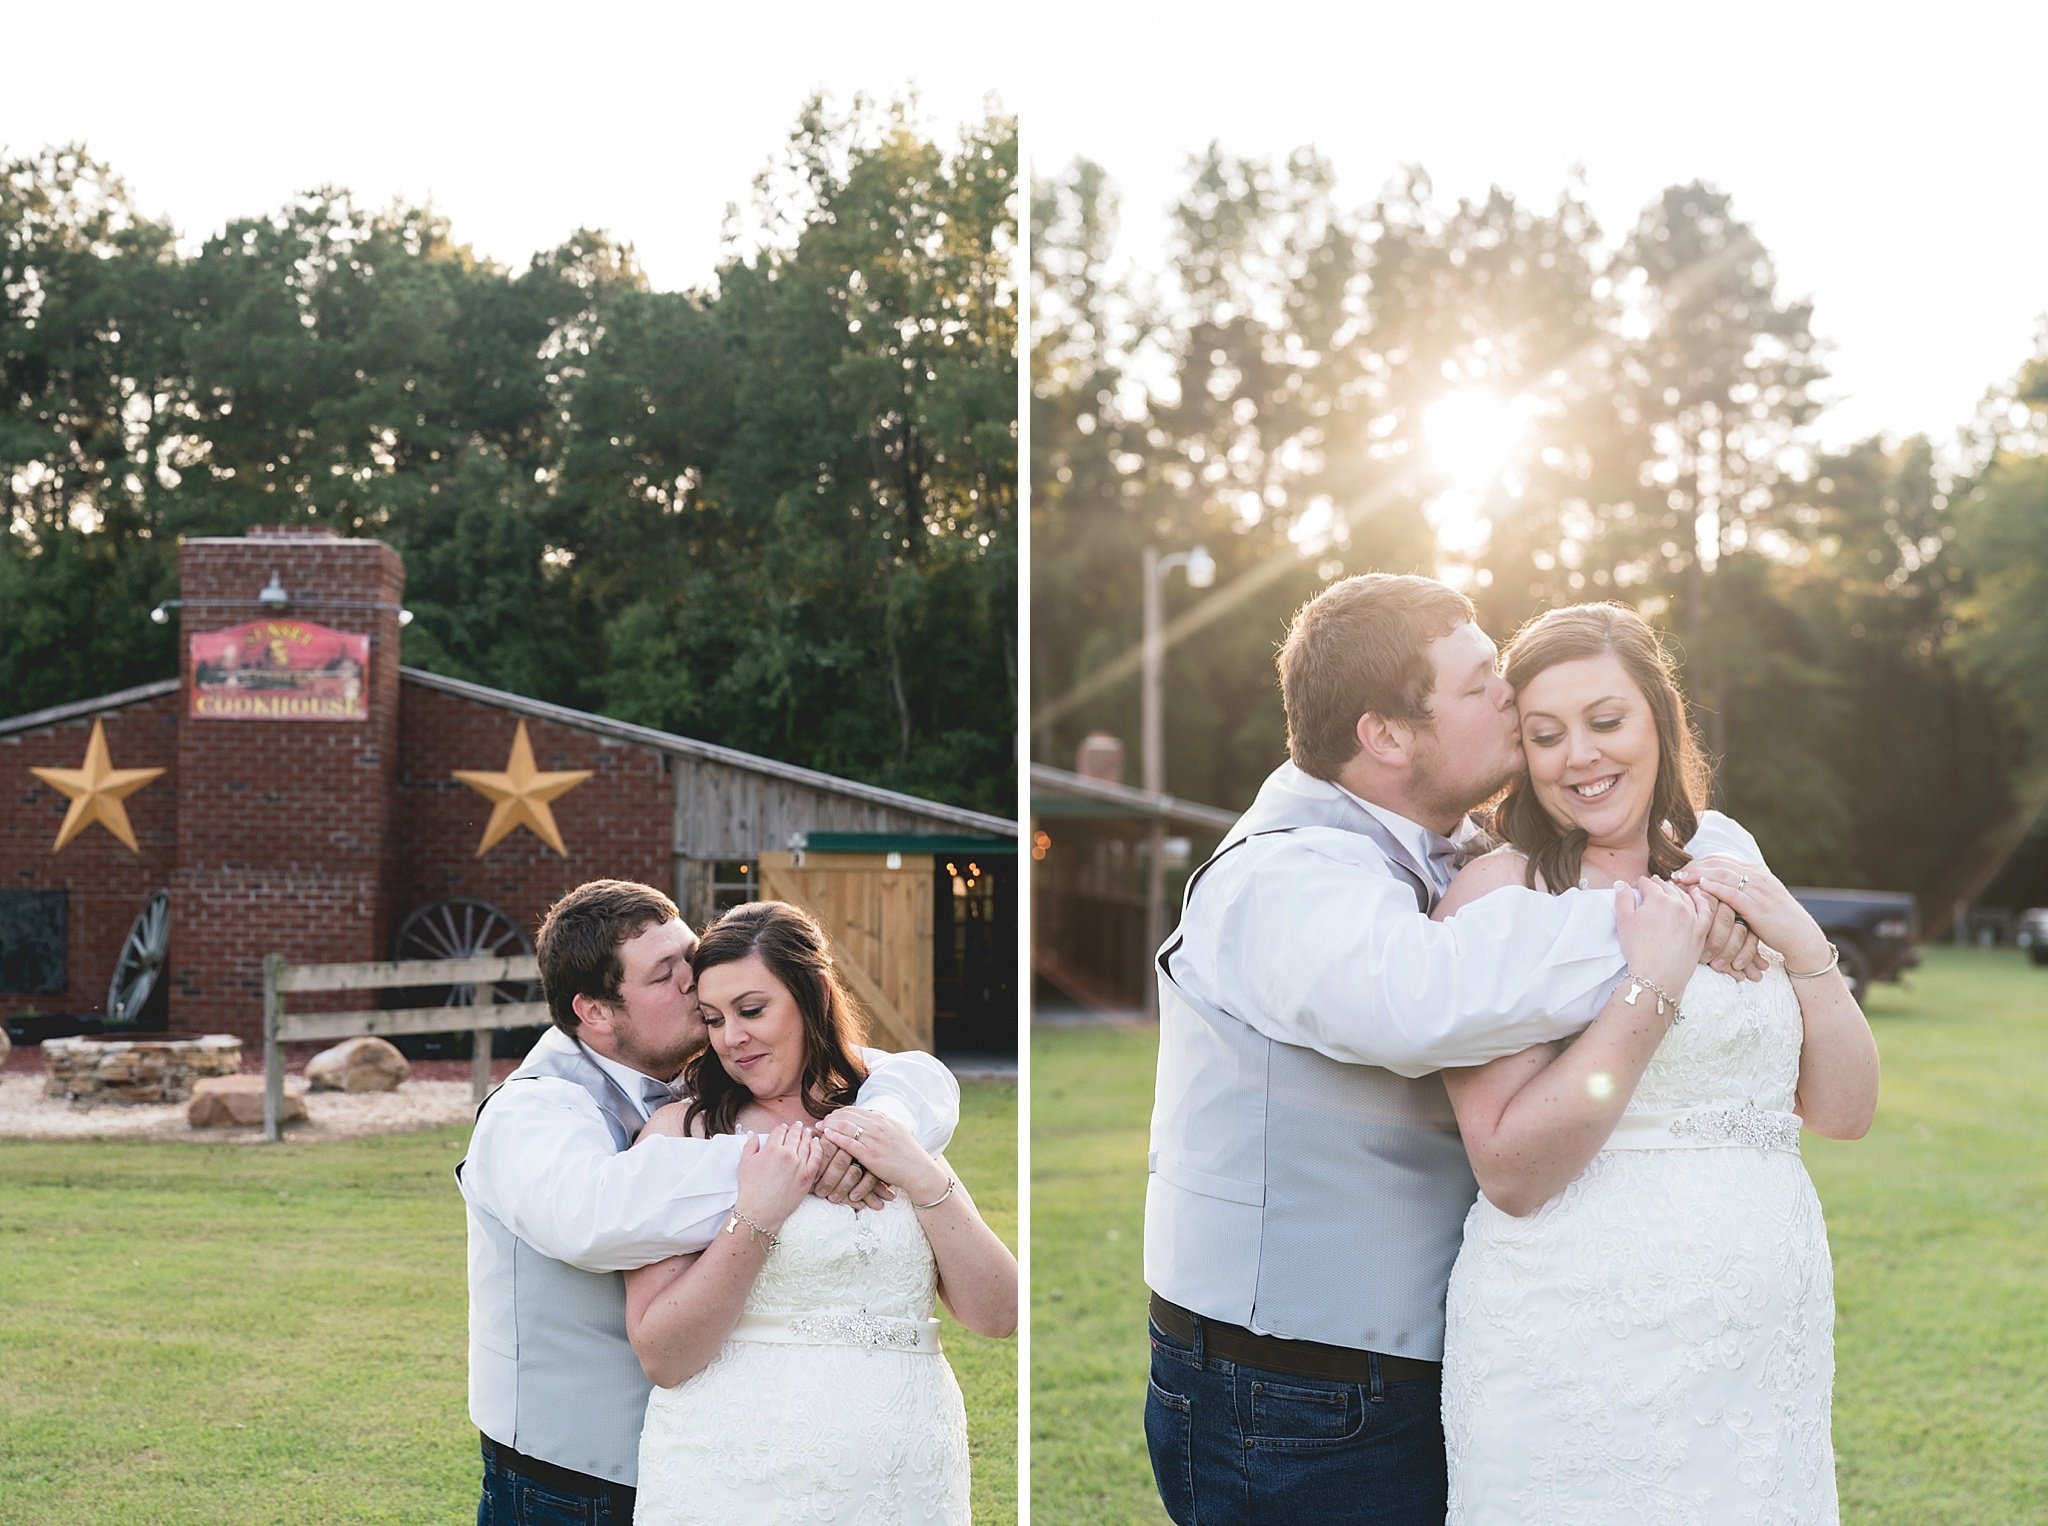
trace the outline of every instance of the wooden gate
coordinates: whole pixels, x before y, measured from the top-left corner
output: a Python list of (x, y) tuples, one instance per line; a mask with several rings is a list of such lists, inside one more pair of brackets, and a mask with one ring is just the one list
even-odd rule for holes
[(933, 1049), (934, 1032), (932, 871), (927, 855), (898, 855), (902, 867), (889, 869), (885, 854), (780, 853), (758, 858), (762, 898), (787, 901), (811, 911), (825, 927), (841, 977), (869, 1016), (867, 1043), (886, 1050)]

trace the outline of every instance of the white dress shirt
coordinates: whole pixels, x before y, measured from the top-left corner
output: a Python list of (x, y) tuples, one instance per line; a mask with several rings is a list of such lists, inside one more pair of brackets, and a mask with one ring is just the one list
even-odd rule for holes
[(1448, 839), (1432, 830), (1337, 785), (1340, 792), (1383, 824), (1422, 869), (1429, 892), (1431, 909), (1445, 895), (1456, 872), (1456, 856), (1461, 846), (1474, 837), (1484, 835), (1474, 820), (1467, 815)]
[(677, 1098), (671, 1086), (585, 1046), (588, 1056), (618, 1085), (620, 1089), (639, 1109), (644, 1123), (659, 1107)]
[[(1411, 880), (1390, 866), (1378, 843), (1356, 831), (1311, 827), (1250, 837), (1208, 867), (1171, 946), (1172, 973), (1182, 988), (1274, 1040), (1414, 1078), (1446, 1067), (1475, 1065), (1584, 1028), (1603, 1006), (1623, 969), (1610, 891), (1568, 891), (1558, 896), (1514, 886), (1489, 894), (1439, 923), (1420, 913)], [(1427, 828), (1351, 795), (1349, 800), (1385, 825), (1435, 889), (1431, 850), (1445, 841)], [(1728, 853), (1761, 863), (1754, 839), (1727, 816), (1708, 811), (1689, 847), (1694, 854)]]
[[(492, 1216), (544, 1256), (593, 1272), (620, 1271), (703, 1248), (733, 1211), (743, 1133), (702, 1139), (655, 1136), (627, 1151), (615, 1150), (610, 1130), (591, 1095), (569, 1080), (540, 1077), (522, 1081), (484, 1107), (469, 1148), (460, 1188), (473, 1207)], [(959, 1084), (930, 1054), (860, 1050), (870, 1072), (858, 1095), (858, 1105), (886, 1113), (907, 1126), (923, 1147), (935, 1154), (947, 1145), (958, 1120)], [(650, 1114), (644, 1075), (585, 1048), (647, 1118)], [(539, 1043), (566, 1046), (576, 1041), (551, 1027)]]

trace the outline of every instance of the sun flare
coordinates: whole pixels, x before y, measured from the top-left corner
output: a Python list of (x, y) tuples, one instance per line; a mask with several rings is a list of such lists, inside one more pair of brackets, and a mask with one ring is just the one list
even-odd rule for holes
[(1505, 402), (1486, 389), (1468, 388), (1447, 394), (1426, 407), (1421, 414), (1422, 435), (1430, 461), (1445, 485), (1426, 510), (1442, 547), (1455, 555), (1471, 555), (1482, 549), (1491, 532), (1486, 506), (1504, 484), (1513, 459), (1526, 440), (1531, 404), (1525, 397)]
[(1506, 467), (1524, 429), (1520, 411), (1485, 390), (1469, 389), (1448, 394), (1427, 406), (1422, 413), (1423, 436), (1433, 462), (1452, 488), (1476, 497), (1486, 494)]

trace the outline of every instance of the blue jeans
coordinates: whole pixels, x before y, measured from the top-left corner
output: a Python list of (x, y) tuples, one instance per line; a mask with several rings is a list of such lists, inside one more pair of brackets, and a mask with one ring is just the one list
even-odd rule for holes
[(1369, 1362), (1370, 1382), (1357, 1383), (1293, 1376), (1224, 1361), (1202, 1352), (1203, 1320), (1195, 1318), (1192, 1349), (1150, 1326), (1152, 1365), (1144, 1422), (1155, 1476), (1167, 1513), (1178, 1526), (1235, 1526), (1239, 1523), (1369, 1523), (1373, 1526), (1442, 1526), (1448, 1502), (1439, 1379), (1384, 1382), (1377, 1359)]
[(580, 1474), (543, 1481), (528, 1477), (500, 1456), (487, 1438), (482, 1442), (483, 1462), (482, 1490), (477, 1513), (477, 1526), (631, 1526), (635, 1495), (633, 1488)]

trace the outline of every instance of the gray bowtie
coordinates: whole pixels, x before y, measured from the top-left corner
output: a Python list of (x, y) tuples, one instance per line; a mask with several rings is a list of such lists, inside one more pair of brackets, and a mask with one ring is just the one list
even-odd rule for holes
[(642, 1084), (642, 1101), (649, 1114), (670, 1102), (682, 1100), (685, 1095), (679, 1078), (676, 1082), (666, 1083), (651, 1077), (644, 1077)]
[(1433, 891), (1432, 900), (1442, 899), (1458, 866), (1460, 850), (1452, 841), (1431, 833), (1426, 869)]

